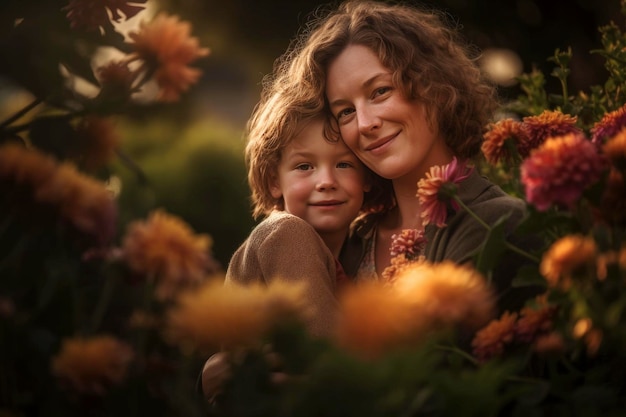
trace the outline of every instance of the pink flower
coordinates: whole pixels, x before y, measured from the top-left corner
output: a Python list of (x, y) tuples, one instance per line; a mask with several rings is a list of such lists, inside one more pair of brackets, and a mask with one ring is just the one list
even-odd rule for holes
[(570, 208), (579, 200), (586, 188), (597, 181), (606, 165), (604, 157), (598, 153), (597, 148), (588, 140), (583, 135), (572, 133), (567, 135), (548, 139), (544, 144), (532, 152), (529, 158), (524, 161), (521, 167), (521, 180), (524, 185), (527, 201), (532, 204), (540, 211), (544, 211), (553, 205), (564, 206)]
[(403, 253), (409, 256), (419, 255), (423, 249), (427, 241), (425, 239), (423, 231), (414, 229), (404, 229), (399, 235), (395, 234), (392, 235), (392, 244), (390, 248), (390, 253), (392, 257)]
[(418, 183), (418, 188), (417, 195), (422, 206), (422, 211), (421, 215), (424, 227), (428, 224), (433, 223), (440, 227), (444, 227), (447, 215), (447, 204), (450, 203), (455, 210), (459, 209), (458, 205), (452, 198), (456, 193), (457, 185), (470, 176), (474, 167), (468, 167), (465, 162), (458, 162), (455, 156), (450, 164), (443, 166), (434, 166), (430, 168), (430, 172), (426, 172), (426, 178), (421, 179)]
[(572, 133), (582, 133), (582, 130), (576, 127), (577, 117), (564, 114), (559, 111), (554, 111), (546, 110), (537, 116), (524, 117), (522, 127), (525, 132), (525, 140), (527, 141), (519, 146), (519, 151), (523, 158), (527, 157), (533, 149), (535, 149), (544, 143), (548, 138), (562, 136)]
[(596, 144), (600, 144), (619, 133), (626, 125), (626, 104), (619, 109), (604, 115), (602, 119), (594, 124), (590, 131), (592, 138), (592, 143)]

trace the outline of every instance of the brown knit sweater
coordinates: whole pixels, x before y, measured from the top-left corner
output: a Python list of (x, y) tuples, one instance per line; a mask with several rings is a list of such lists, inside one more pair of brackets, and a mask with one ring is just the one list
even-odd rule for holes
[(338, 307), (335, 295), (336, 279), (335, 259), (325, 243), (311, 225), (299, 218), (285, 212), (276, 211), (256, 226), (244, 243), (240, 246), (231, 258), (226, 275), (226, 284), (268, 283), (274, 279), (296, 282), (306, 281), (308, 288), (307, 298), (312, 312), (306, 324), (310, 332), (316, 336), (329, 336), (333, 329)]

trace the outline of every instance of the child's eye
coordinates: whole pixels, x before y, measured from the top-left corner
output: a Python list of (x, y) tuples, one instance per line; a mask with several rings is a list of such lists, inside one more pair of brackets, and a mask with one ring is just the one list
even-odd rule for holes
[(297, 170), (301, 170), (305, 171), (311, 169), (312, 169), (312, 165), (308, 163), (300, 163), (302, 164), (298, 164), (295, 168)]
[(339, 120), (343, 118), (348, 116), (354, 112), (354, 109), (350, 108), (347, 108), (340, 110), (336, 115), (337, 120)]
[(347, 162), (341, 162), (337, 164), (337, 168), (351, 168), (353, 165), (351, 163)]

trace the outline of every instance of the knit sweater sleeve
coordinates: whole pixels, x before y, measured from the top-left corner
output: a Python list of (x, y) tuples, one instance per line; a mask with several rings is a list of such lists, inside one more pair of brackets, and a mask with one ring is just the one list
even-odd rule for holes
[(335, 297), (335, 258), (312, 226), (296, 216), (281, 214), (271, 216), (259, 225), (251, 234), (246, 242), (235, 254), (231, 260), (227, 273), (226, 282), (248, 283), (258, 281), (268, 283), (277, 279), (289, 282), (305, 282), (307, 286), (307, 299), (312, 314), (307, 319), (306, 324), (311, 333), (317, 336), (326, 336), (331, 333), (339, 306)]

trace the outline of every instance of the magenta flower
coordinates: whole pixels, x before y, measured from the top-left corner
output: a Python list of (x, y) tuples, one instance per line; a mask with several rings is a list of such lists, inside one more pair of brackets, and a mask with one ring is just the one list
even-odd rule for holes
[(527, 201), (532, 204), (540, 211), (545, 211), (553, 205), (571, 208), (582, 195), (585, 189), (599, 179), (602, 171), (606, 168), (605, 158), (598, 152), (597, 147), (581, 134), (572, 133), (567, 135), (548, 139), (543, 145), (533, 151), (521, 166), (521, 180), (524, 185)]
[(426, 177), (419, 181), (417, 195), (422, 208), (421, 216), (425, 227), (428, 224), (433, 223), (440, 227), (446, 226), (447, 208), (449, 202), (454, 210), (458, 210), (459, 206), (452, 198), (456, 193), (457, 189), (457, 185), (470, 176), (474, 167), (468, 167), (465, 161), (459, 162), (455, 156), (450, 164), (443, 166), (434, 166), (430, 168), (430, 172), (426, 172)]
[(590, 130), (592, 137), (591, 142), (597, 145), (604, 143), (608, 139), (618, 134), (626, 125), (626, 104), (619, 109), (604, 115), (602, 119), (594, 124), (594, 125)]

